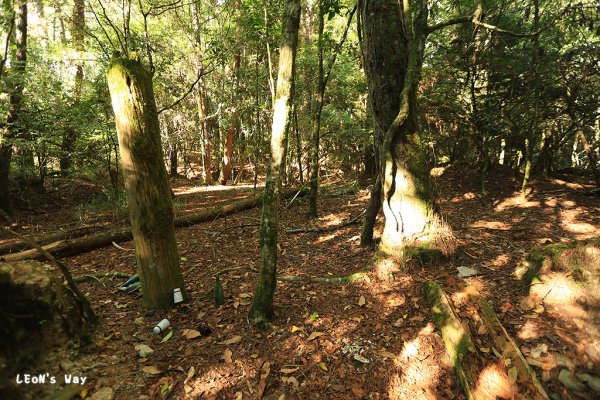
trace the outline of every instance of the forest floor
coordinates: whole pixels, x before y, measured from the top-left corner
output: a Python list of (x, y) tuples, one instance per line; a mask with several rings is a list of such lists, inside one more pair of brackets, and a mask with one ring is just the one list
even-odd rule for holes
[[(544, 387), (556, 399), (593, 399), (593, 392), (575, 392), (558, 381), (559, 365), (598, 375), (600, 363), (586, 352), (586, 343), (573, 323), (549, 309), (531, 309), (522, 305), (529, 292), (513, 273), (528, 252), (544, 245), (600, 237), (600, 211), (598, 197), (584, 195), (591, 182), (574, 176), (533, 181), (526, 201), (519, 200), (519, 182), (510, 171), (498, 168), (491, 171), (487, 197), (480, 198), (478, 177), (466, 167), (450, 167), (437, 178), (440, 210), (454, 231), (458, 246), (456, 253), (432, 266), (412, 263), (391, 282), (372, 271), (363, 279), (342, 286), (308, 281), (279, 281), (276, 293), (276, 313), (271, 330), (261, 331), (250, 325), (246, 318), (256, 281), (259, 261), (258, 234), (259, 209), (246, 211), (208, 223), (177, 229), (182, 268), (193, 301), (172, 311), (147, 315), (138, 293), (126, 294), (116, 288), (124, 279), (105, 280), (106, 287), (93, 280), (80, 283), (101, 320), (92, 343), (80, 352), (63, 350), (39, 364), (54, 369), (54, 374), (77, 373), (88, 377), (87, 397), (99, 391), (112, 392), (115, 399), (169, 398), (186, 399), (254, 399), (263, 391), (265, 399), (463, 399), (452, 365), (422, 295), (422, 283), (433, 278), (444, 285), (461, 316), (468, 320), (468, 307), (461, 306), (461, 294), (467, 286), (477, 287), (492, 303), (500, 319), (526, 356), (534, 352), (554, 355), (562, 361), (550, 368), (533, 367)], [(359, 247), (360, 224), (325, 233), (286, 233), (288, 229), (310, 226), (326, 227), (358, 216), (369, 202), (367, 189), (353, 194), (321, 199), (318, 220), (311, 223), (306, 217), (307, 203), (296, 202), (282, 211), (278, 268), (279, 276), (340, 277), (367, 269), (375, 249)], [(98, 193), (91, 183), (75, 182), (44, 196), (36, 206), (36, 212), (23, 212), (17, 217), (23, 232), (40, 235), (58, 227), (65, 229), (83, 224), (115, 227), (126, 223), (126, 213), (85, 206)], [(74, 276), (115, 271), (135, 274), (135, 261), (131, 241), (65, 259)], [(252, 194), (252, 186), (220, 187), (195, 186), (180, 178), (173, 182), (177, 213), (228, 203)], [(226, 304), (217, 307), (214, 298), (215, 272), (230, 268), (221, 278)], [(150, 330), (163, 318), (169, 319), (174, 334), (165, 341)], [(484, 338), (477, 335), (478, 326), (470, 326), (482, 357), (493, 357)], [(479, 270), (479, 276), (458, 279), (457, 266)], [(155, 351), (150, 357), (141, 358), (134, 346), (145, 343)]]

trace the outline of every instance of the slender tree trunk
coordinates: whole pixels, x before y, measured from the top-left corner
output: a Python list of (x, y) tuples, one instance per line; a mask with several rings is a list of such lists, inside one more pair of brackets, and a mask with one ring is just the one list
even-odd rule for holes
[[(530, 129), (525, 140), (525, 167), (521, 190), (521, 196), (522, 200), (526, 200), (526, 190), (530, 177), (534, 151), (535, 147), (535, 139), (537, 134), (539, 122), (539, 103), (540, 99), (539, 82), (539, 58), (540, 52), (539, 39), (539, 35), (535, 35), (532, 37), (533, 53), (532, 57), (533, 69), (534, 103), (534, 112)], [(533, 0), (534, 6), (534, 25), (533, 30), (537, 32), (539, 28), (540, 13), (538, 0)]]
[[(77, 53), (76, 70), (74, 80), (73, 95), (75, 106), (79, 103), (83, 89), (84, 69), (83, 57), (84, 47), (85, 17), (85, 4), (84, 0), (74, 0), (73, 7), (73, 11), (72, 26), (71, 30), (72, 34), (72, 43), (74, 48)], [(60, 169), (63, 176), (67, 175), (72, 166), (72, 159), (78, 135), (77, 127), (73, 126), (69, 126), (66, 130), (63, 136), (62, 147), (62, 151), (60, 159)]]
[(325, 90), (323, 56), (323, 52), (324, 12), (324, 7), (323, 0), (319, 0), (317, 18), (317, 90), (312, 118), (312, 132), (311, 155), (310, 189), (308, 215), (309, 218), (317, 218), (317, 206), (319, 171), (319, 163), (320, 138), (321, 118)]
[(170, 145), (169, 152), (169, 172), (172, 177), (174, 177), (178, 176), (178, 150), (177, 145), (175, 142)]
[(593, 175), (597, 188), (600, 188), (600, 175), (597, 168), (596, 163), (596, 159), (590, 146), (582, 130), (578, 130), (578, 136), (584, 147)]
[(26, 67), (27, 57), (27, 0), (18, 0), (16, 5), (14, 18), (16, 26), (15, 33), (15, 40), (16, 50), (12, 70), (13, 76), (10, 90), (8, 115), (5, 128), (1, 131), (0, 142), (0, 209), (8, 212), (12, 211), (12, 206), (9, 188), (9, 174), (13, 150), (12, 143), (6, 141), (22, 135), (22, 129), (18, 127), (23, 99), (24, 82), (24, 75)]
[(181, 272), (173, 222), (173, 213), (170, 187), (163, 160), (160, 137), (160, 129), (151, 78), (138, 59), (130, 59), (113, 56), (107, 72), (107, 78), (115, 117), (130, 213), (130, 219), (136, 253), (138, 272), (141, 278), (144, 305), (148, 308), (169, 308), (173, 306), (173, 289), (180, 288), (186, 297), (183, 276)]
[(225, 141), (223, 144), (223, 152), (222, 163), (220, 173), (219, 181), (221, 185), (226, 185), (228, 181), (231, 177), (231, 162), (233, 154), (233, 143), (235, 132), (235, 120), (233, 115), (232, 118)]
[(295, 131), (296, 145), (297, 155), (296, 153), (297, 160), (299, 179), (300, 184), (304, 186), (304, 178), (302, 160), (302, 147), (301, 136), (298, 124), (297, 106), (298, 105), (294, 104), (293, 109), (294, 131)]
[(363, 246), (368, 246), (374, 244), (373, 233), (378, 214), (382, 204), (382, 195), (381, 178), (379, 174), (378, 174), (374, 183), (369, 203), (366, 210), (361, 232), (360, 245)]
[(249, 317), (254, 323), (262, 324), (273, 316), (273, 300), (276, 284), (277, 250), (277, 238), (281, 189), (281, 172), (282, 168), (285, 132), (288, 121), (288, 104), (292, 89), (293, 75), (297, 46), (300, 15), (300, 0), (287, 0), (280, 49), (279, 68), (273, 116), (271, 139), (271, 158), (263, 198), (260, 233), (260, 242), (261, 260), (259, 280), (254, 295)]

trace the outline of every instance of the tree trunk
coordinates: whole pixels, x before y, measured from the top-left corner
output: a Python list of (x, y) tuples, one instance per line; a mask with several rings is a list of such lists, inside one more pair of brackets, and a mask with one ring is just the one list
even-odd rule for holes
[(596, 159), (590, 146), (582, 130), (578, 130), (578, 136), (584, 147), (593, 175), (597, 188), (600, 188), (600, 175), (597, 168), (596, 163)]
[[(82, 60), (83, 56), (84, 48), (85, 16), (85, 4), (84, 0), (74, 0), (73, 7), (72, 29), (71, 27), (73, 48), (77, 53), (77, 58), (80, 58), (75, 62), (76, 68), (73, 91), (74, 107), (80, 102), (83, 87), (84, 71), (84, 64)], [(70, 125), (66, 130), (63, 136), (62, 147), (62, 151), (60, 159), (60, 169), (63, 176), (67, 175), (72, 166), (72, 154), (74, 150), (78, 134), (76, 127)]]
[(226, 185), (228, 181), (231, 177), (231, 162), (233, 154), (233, 143), (235, 132), (235, 115), (232, 115), (232, 118), (224, 146), (223, 153), (222, 163), (219, 180), (221, 185)]
[[(177, 145), (174, 141), (174, 143), (171, 143), (169, 150), (169, 170), (170, 176), (174, 177), (178, 176), (178, 150)], [(171, 139), (174, 140), (178, 140), (175, 138)]]
[(373, 232), (375, 223), (382, 204), (382, 195), (381, 178), (378, 174), (374, 183), (369, 203), (366, 210), (361, 232), (360, 245), (363, 246), (369, 246), (374, 243), (373, 236)]
[(319, 170), (320, 129), (321, 125), (321, 117), (323, 106), (325, 88), (324, 75), (323, 52), (324, 12), (324, 7), (323, 0), (319, 0), (317, 19), (317, 82), (316, 84), (317, 88), (314, 108), (312, 116), (312, 132), (311, 155), (310, 189), (308, 215), (309, 218), (317, 218), (317, 205)]
[(273, 316), (273, 300), (276, 283), (278, 214), (281, 195), (281, 174), (283, 159), (285, 132), (288, 121), (288, 102), (291, 94), (298, 37), (298, 32), (300, 16), (300, 0), (287, 0), (282, 33), (276, 94), (273, 115), (271, 142), (271, 158), (263, 196), (263, 207), (261, 216), (260, 239), (261, 262), (259, 280), (254, 295), (249, 317), (254, 323), (262, 324)]
[(364, 2), (361, 12), (364, 29), (363, 48), (365, 56), (365, 67), (376, 134), (383, 138), (381, 165), (385, 222), (380, 249), (385, 253), (392, 254), (410, 245), (434, 240), (441, 225), (434, 209), (425, 157), (417, 131), (416, 110), (416, 98), (425, 45), (427, 16), (427, 2), (423, 0), (404, 0), (404, 7), (400, 8), (395, 0), (373, 0)]
[(151, 78), (138, 59), (130, 59), (113, 56), (107, 72), (107, 78), (115, 117), (130, 213), (130, 219), (135, 247), (138, 272), (141, 278), (144, 305), (148, 308), (168, 308), (173, 306), (173, 290), (180, 287), (186, 298), (183, 276), (181, 272), (173, 222), (173, 213), (170, 188), (162, 155), (159, 124)]
[(18, 0), (15, 10), (14, 18), (16, 22), (15, 39), (16, 49), (14, 63), (12, 69), (12, 75), (9, 102), (9, 109), (5, 128), (3, 129), (0, 138), (0, 209), (9, 212), (12, 210), (12, 206), (9, 187), (9, 173), (13, 149), (12, 144), (5, 141), (19, 136), (22, 132), (18, 125), (23, 99), (23, 95), (24, 83), (23, 82), (27, 59), (27, 0)]

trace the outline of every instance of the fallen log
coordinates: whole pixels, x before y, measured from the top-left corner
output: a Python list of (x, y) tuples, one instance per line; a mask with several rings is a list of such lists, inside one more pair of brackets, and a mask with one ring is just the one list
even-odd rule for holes
[[(85, 226), (72, 230), (53, 233), (42, 237), (37, 237), (27, 236), (27, 238), (32, 240), (41, 245), (45, 245), (66, 239), (72, 239), (81, 237), (97, 231), (104, 227), (98, 226)], [(17, 252), (30, 248), (29, 244), (20, 240), (12, 240), (5, 243), (0, 244), (0, 255)]]
[(518, 383), (520, 398), (525, 398), (535, 400), (546, 400), (550, 399), (523, 355), (514, 341), (499, 320), (493, 308), (485, 298), (479, 296), (477, 303), (480, 310), (482, 319), (489, 333), (496, 348), (505, 358), (510, 360), (510, 364), (511, 368), (515, 368), (517, 374), (516, 378)]
[(478, 398), (474, 393), (478, 378), (477, 357), (474, 356), (476, 350), (469, 333), (461, 323), (459, 319), (451, 305), (449, 300), (440, 285), (432, 281), (427, 281), (424, 285), (423, 290), (424, 296), (427, 303), (431, 310), (432, 318), (441, 333), (446, 350), (454, 366), (455, 372), (460, 385), (465, 393), (467, 400), (477, 400)]
[[(75, 239), (67, 239), (58, 241), (42, 246), (48, 253), (56, 257), (67, 257), (110, 245), (112, 243), (118, 243), (127, 241), (132, 239), (132, 233), (130, 227), (113, 230), (97, 235), (83, 237)], [(203, 211), (185, 214), (174, 219), (174, 225), (177, 227), (185, 227), (204, 222), (214, 221), (214, 220), (243, 211), (252, 209), (258, 207), (262, 204), (262, 193), (227, 205), (211, 208)], [(0, 256), (0, 261), (8, 262), (35, 259), (45, 259), (35, 248), (17, 253)], [(288, 198), (296, 196), (306, 196), (309, 192), (308, 188), (301, 189), (292, 189), (282, 190), (282, 198)]]

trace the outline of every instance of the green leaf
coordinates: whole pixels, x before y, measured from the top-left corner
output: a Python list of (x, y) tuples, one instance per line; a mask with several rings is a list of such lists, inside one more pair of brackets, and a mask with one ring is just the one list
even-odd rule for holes
[(163, 343), (167, 341), (171, 338), (173, 334), (173, 330), (171, 328), (169, 332), (166, 336), (165, 334), (165, 336), (161, 341), (161, 343)]
[(316, 321), (319, 317), (319, 315), (316, 311), (312, 313), (309, 319), (310, 319), (311, 323), (312, 322)]

